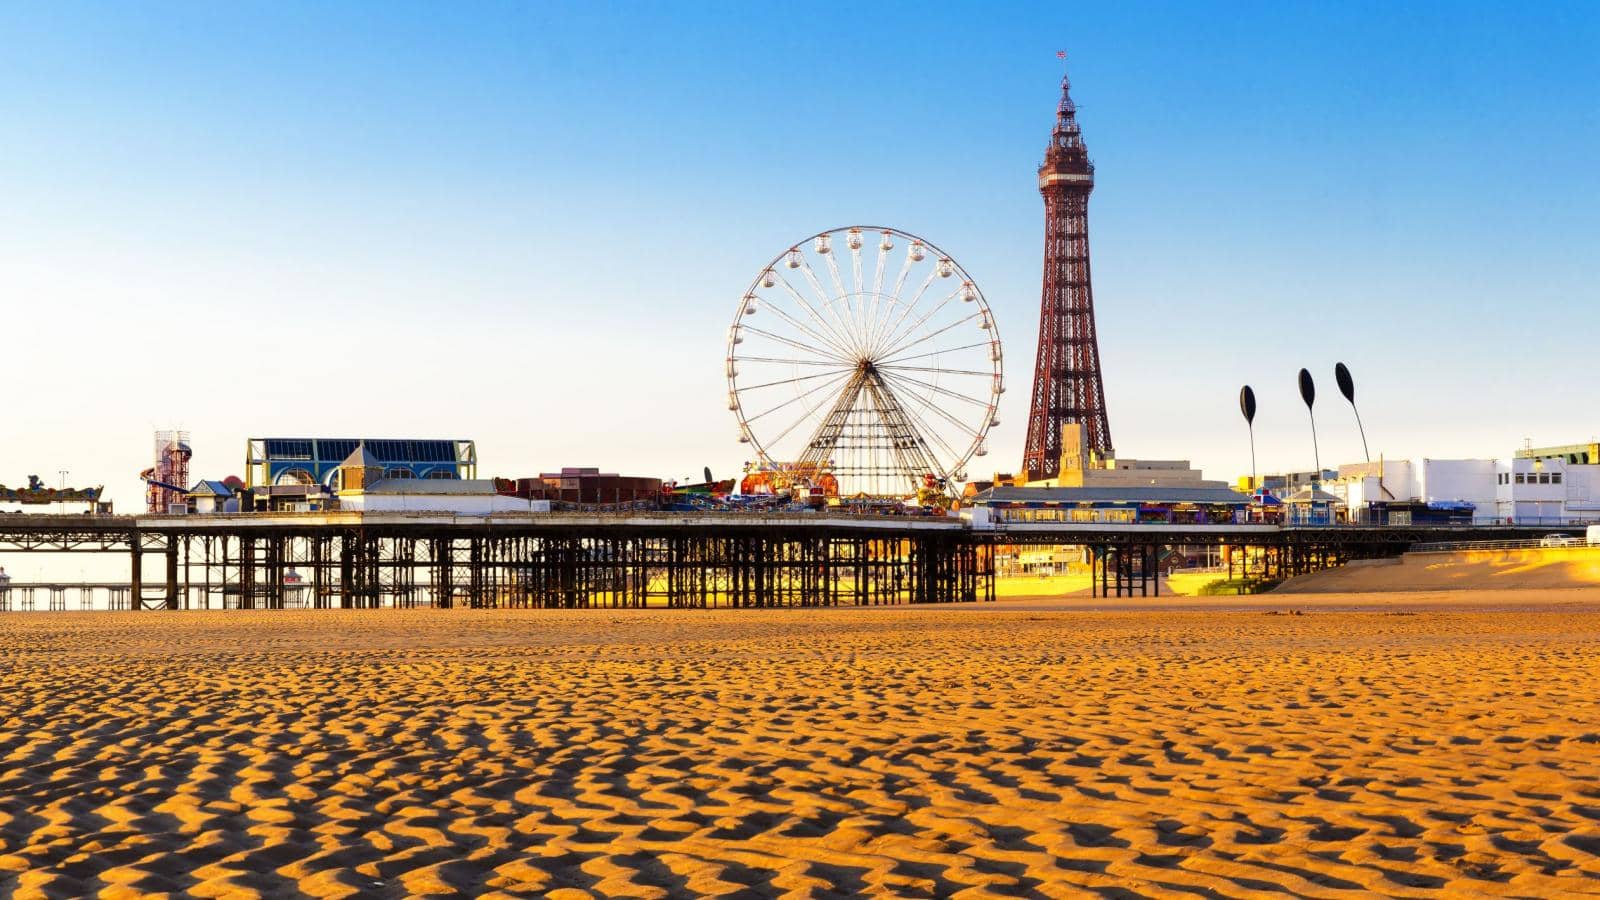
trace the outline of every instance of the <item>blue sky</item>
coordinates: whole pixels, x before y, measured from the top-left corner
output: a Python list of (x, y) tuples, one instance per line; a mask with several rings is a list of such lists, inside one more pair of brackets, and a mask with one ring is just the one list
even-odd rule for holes
[(196, 476), (240, 474), (245, 437), (269, 433), (473, 437), (489, 474), (520, 475), (571, 464), (666, 476), (733, 472), (746, 458), (723, 400), (722, 341), (741, 291), (770, 256), (813, 232), (854, 222), (890, 224), (927, 237), (955, 255), (985, 291), (1006, 341), (1009, 388), (987, 466), (1009, 471), (1019, 460), (1038, 311), (1043, 214), (1033, 175), (1051, 125), (1064, 47), (1098, 184), (1090, 207), (1094, 281), (1113, 435), (1124, 456), (1193, 458), (1215, 476), (1234, 476), (1250, 464), (1235, 394), (1246, 381), (1259, 392), (1258, 449), (1262, 469), (1309, 468), (1312, 454), (1293, 375), (1304, 364), (1320, 377), (1323, 462), (1358, 460), (1361, 443), (1331, 384), (1335, 360), (1353, 367), (1372, 449), (1392, 457), (1503, 456), (1523, 439), (1562, 444), (1600, 433), (1600, 394), (1594, 387), (1600, 228), (1600, 8), (1592, 4), (880, 4), (767, 11), (734, 4), (29, 4), (0, 6), (0, 277), (9, 383), (0, 482), (21, 483), (28, 473), (108, 485), (120, 509), (136, 508), (152, 427), (184, 426), (194, 433)]

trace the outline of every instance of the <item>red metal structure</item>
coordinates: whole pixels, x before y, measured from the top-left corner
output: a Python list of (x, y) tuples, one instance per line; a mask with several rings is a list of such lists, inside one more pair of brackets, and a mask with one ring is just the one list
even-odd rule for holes
[(154, 514), (167, 514), (172, 506), (184, 504), (187, 491), (189, 462), (192, 456), (188, 431), (159, 431), (155, 433), (153, 466), (140, 473), (146, 484), (147, 512)]
[(1059, 474), (1062, 425), (1083, 422), (1087, 429), (1087, 448), (1108, 456), (1112, 450), (1097, 342), (1091, 286), (1087, 224), (1087, 202), (1093, 187), (1094, 166), (1089, 159), (1077, 120), (1068, 79), (1064, 74), (1056, 121), (1044, 161), (1038, 170), (1040, 191), (1044, 199), (1046, 216), (1043, 286), (1038, 351), (1022, 471), (1028, 480), (1049, 479)]

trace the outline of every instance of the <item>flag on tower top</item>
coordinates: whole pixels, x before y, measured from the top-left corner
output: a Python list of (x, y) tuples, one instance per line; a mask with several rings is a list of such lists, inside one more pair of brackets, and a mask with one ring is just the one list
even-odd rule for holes
[(1056, 54), (1057, 58), (1063, 60), (1067, 58), (1067, 53), (1063, 50), (1059, 50)]

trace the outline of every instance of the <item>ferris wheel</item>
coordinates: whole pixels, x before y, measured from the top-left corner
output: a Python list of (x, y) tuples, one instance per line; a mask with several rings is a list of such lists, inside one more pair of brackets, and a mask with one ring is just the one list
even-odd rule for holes
[(987, 430), (998, 424), (998, 401), (1004, 390), (1001, 343), (991, 310), (971, 277), (950, 256), (919, 237), (893, 228), (857, 226), (821, 232), (783, 251), (760, 270), (740, 301), (727, 338), (728, 405), (738, 419), (738, 439), (752, 446), (762, 467), (792, 472), (805, 479), (831, 475), (840, 496), (903, 497), (923, 487), (930, 477), (943, 485), (964, 481), (969, 460), (986, 455)]

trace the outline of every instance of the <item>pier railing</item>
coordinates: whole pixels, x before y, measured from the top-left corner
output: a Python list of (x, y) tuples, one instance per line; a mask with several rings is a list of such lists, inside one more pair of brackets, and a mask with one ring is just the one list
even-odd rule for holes
[(1583, 537), (1576, 537), (1563, 541), (1552, 541), (1546, 537), (1519, 540), (1429, 542), (1412, 544), (1408, 552), (1413, 553), (1450, 553), (1470, 551), (1488, 551), (1546, 549), (1581, 550), (1600, 551), (1600, 544), (1588, 544)]

